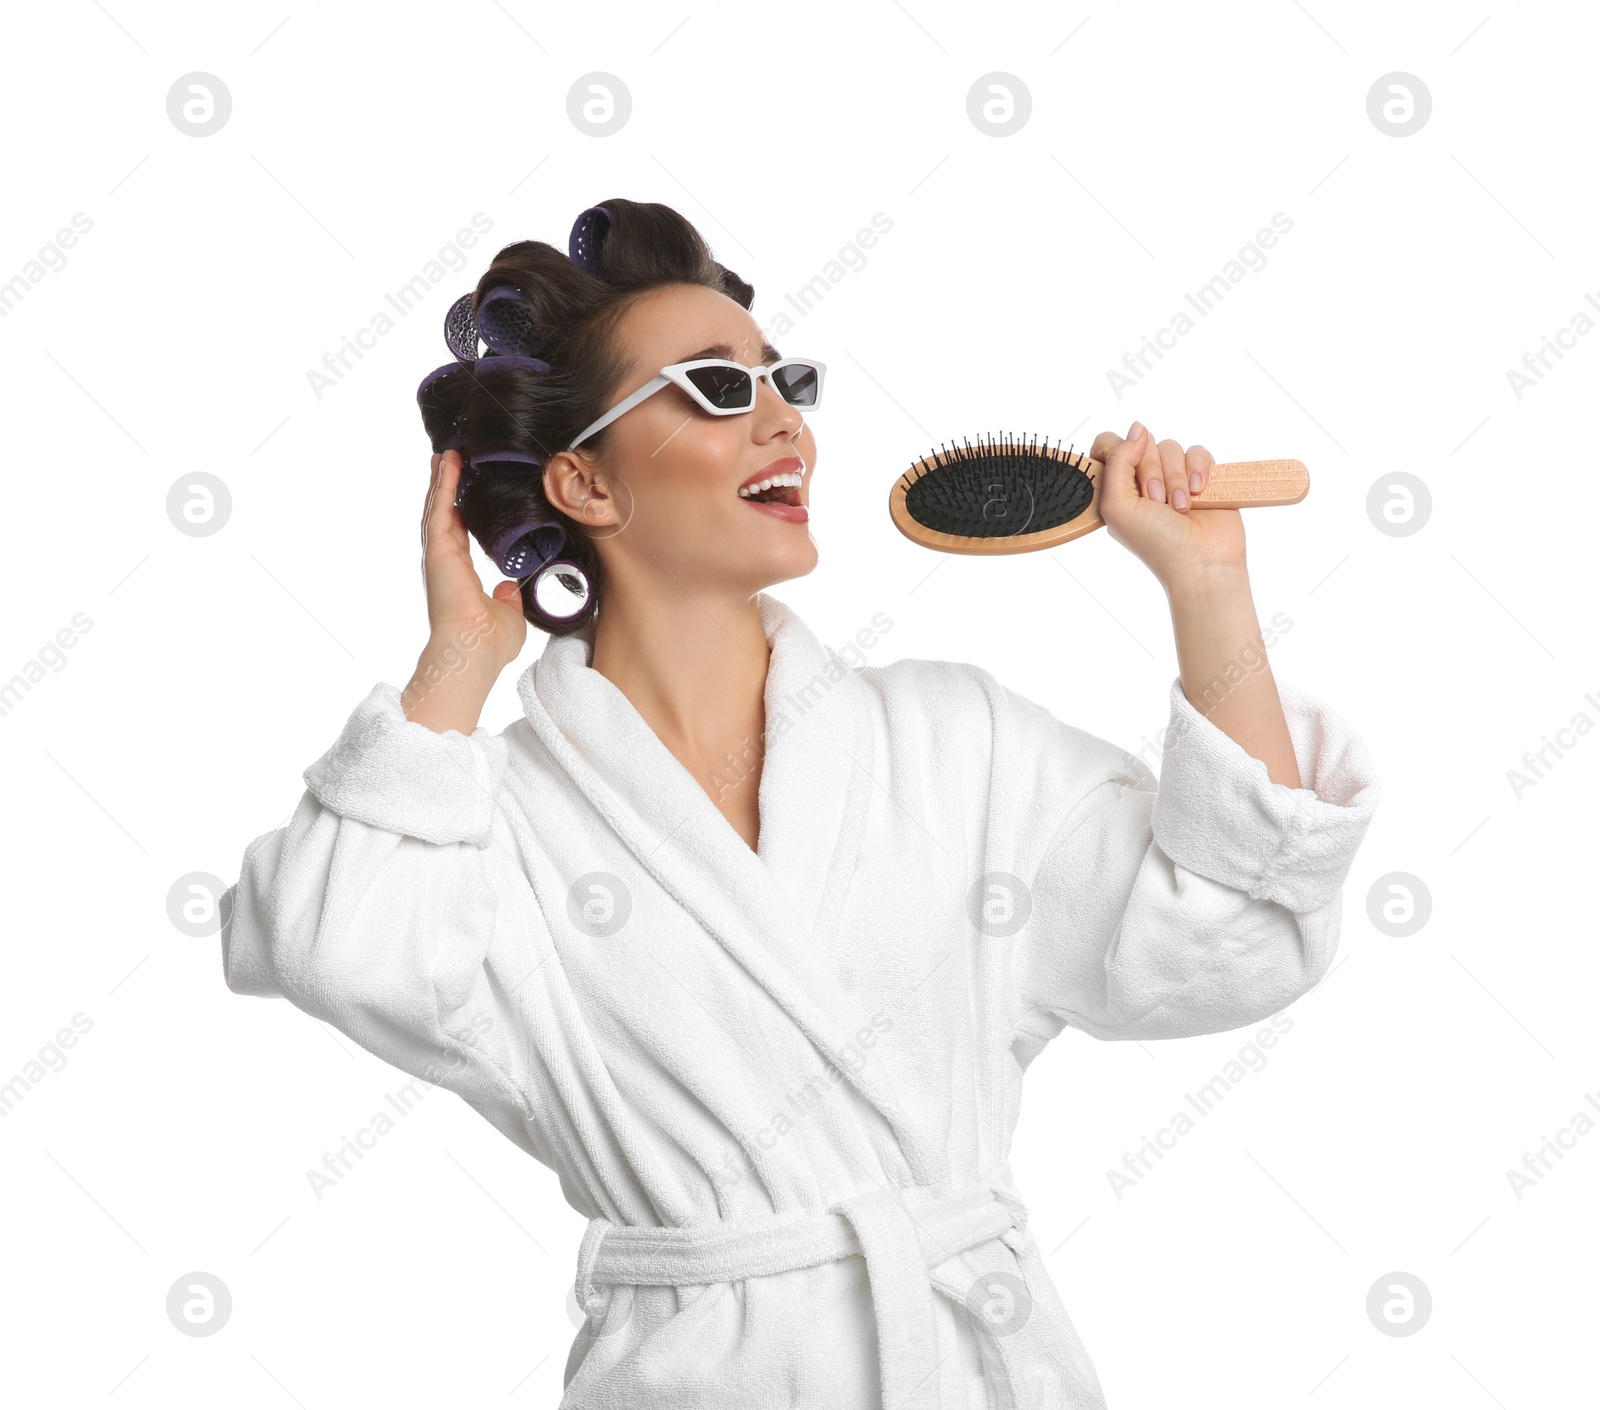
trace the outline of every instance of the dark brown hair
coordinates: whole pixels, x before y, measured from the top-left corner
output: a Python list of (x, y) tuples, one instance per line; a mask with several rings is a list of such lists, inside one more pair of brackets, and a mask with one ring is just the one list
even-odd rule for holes
[[(749, 310), (754, 289), (715, 260), (695, 227), (671, 206), (613, 198), (602, 202), (611, 215), (590, 274), (573, 263), (566, 252), (542, 241), (521, 241), (502, 248), (475, 288), (474, 314), (490, 288), (510, 283), (520, 290), (534, 309), (534, 355), (550, 365), (547, 373), (514, 365), (483, 375), (467, 365), (438, 379), (419, 395), (422, 418), (435, 452), (459, 431), (463, 461), (485, 451), (514, 448), (547, 460), (568, 447), (574, 435), (604, 412), (630, 361), (615, 336), (623, 315), (644, 292), (680, 283), (716, 289)], [(562, 554), (580, 565), (590, 584), (588, 603), (578, 618), (552, 622), (534, 600), (531, 579), (522, 584), (523, 616), (551, 634), (566, 634), (585, 626), (597, 612), (604, 585), (599, 555), (578, 522), (552, 508), (537, 470), (529, 474), (479, 473), (462, 494), (461, 512), (469, 532), (486, 551), (498, 532), (540, 515), (561, 522), (569, 540)], [(609, 426), (588, 438), (583, 449), (602, 452), (611, 433)]]

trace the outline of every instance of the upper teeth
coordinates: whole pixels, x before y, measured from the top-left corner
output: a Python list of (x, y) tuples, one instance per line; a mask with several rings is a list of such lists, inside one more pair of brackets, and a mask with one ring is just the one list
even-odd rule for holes
[(741, 487), (739, 492), (742, 497), (749, 497), (773, 486), (791, 486), (798, 487), (802, 482), (802, 475), (798, 472), (788, 472)]

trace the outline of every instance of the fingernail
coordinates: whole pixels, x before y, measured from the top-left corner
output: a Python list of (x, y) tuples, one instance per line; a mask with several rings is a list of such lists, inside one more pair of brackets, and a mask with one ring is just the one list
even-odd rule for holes
[(1201, 489), (1202, 479), (1200, 472), (1191, 472), (1190, 479), (1190, 489), (1197, 494)]
[(1180, 510), (1188, 506), (1189, 500), (1188, 493), (1180, 486), (1174, 488), (1172, 496), (1172, 506)]
[(1126, 439), (1130, 441), (1136, 440), (1142, 432), (1142, 426), (1136, 419), (1131, 425), (1128, 433)]
[(1166, 490), (1163, 482), (1159, 480), (1150, 481), (1149, 489), (1151, 498), (1158, 502), (1166, 503)]

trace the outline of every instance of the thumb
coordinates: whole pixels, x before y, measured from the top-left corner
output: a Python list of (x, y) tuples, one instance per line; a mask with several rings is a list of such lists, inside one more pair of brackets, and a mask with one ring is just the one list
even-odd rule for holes
[(1144, 451), (1148, 434), (1142, 424), (1134, 421), (1130, 437), (1115, 444), (1104, 457), (1101, 493), (1101, 503), (1108, 501), (1120, 507), (1129, 506), (1140, 498), (1135, 471)]

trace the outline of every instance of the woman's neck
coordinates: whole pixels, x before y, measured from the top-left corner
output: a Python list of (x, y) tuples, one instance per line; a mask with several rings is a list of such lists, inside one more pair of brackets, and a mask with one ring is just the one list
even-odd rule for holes
[(693, 596), (679, 589), (670, 603), (640, 602), (609, 591), (597, 618), (591, 666), (615, 684), (649, 726), (677, 754), (712, 761), (758, 743), (764, 724), (764, 691), (770, 653), (758, 603), (753, 596), (736, 602)]

